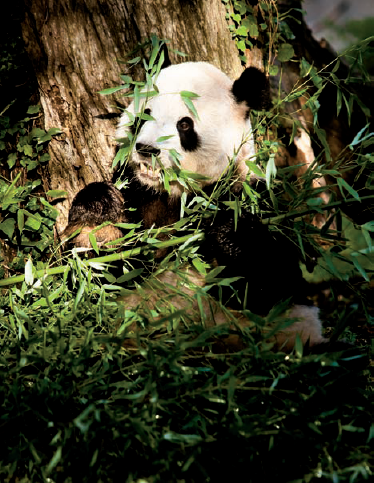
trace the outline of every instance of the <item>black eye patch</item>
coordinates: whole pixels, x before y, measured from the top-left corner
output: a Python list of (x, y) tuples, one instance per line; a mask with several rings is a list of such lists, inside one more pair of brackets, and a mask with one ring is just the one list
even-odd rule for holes
[[(133, 124), (130, 127), (131, 132), (133, 136), (139, 132), (144, 124), (147, 120), (148, 119), (145, 119), (140, 116), (136, 116), (136, 117)], [(151, 110), (148, 108), (146, 108), (143, 114), (145, 114), (148, 116), (152, 115), (151, 114)]]
[(176, 126), (179, 134), (181, 145), (185, 151), (195, 151), (200, 145), (200, 140), (198, 135), (194, 129), (194, 124), (193, 120), (189, 117), (184, 117), (178, 121)]

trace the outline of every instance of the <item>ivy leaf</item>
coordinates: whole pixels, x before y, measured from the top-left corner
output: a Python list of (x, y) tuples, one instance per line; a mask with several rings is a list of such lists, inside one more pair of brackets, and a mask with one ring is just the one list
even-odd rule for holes
[(271, 65), (269, 69), (269, 74), (270, 76), (274, 76), (278, 74), (278, 66), (276, 65)]
[(37, 128), (33, 128), (30, 134), (31, 138), (39, 138), (45, 135), (46, 133), (43, 129)]
[(38, 144), (42, 144), (42, 143), (50, 141), (54, 135), (62, 133), (62, 131), (58, 128), (50, 128), (47, 133), (40, 137), (38, 137)]
[(7, 160), (8, 167), (11, 169), (15, 164), (17, 160), (17, 153), (10, 153)]
[(31, 145), (25, 144), (27, 145), (23, 146), (23, 151), (25, 155), (31, 157), (33, 153), (33, 150)]
[(278, 60), (281, 62), (286, 62), (290, 60), (294, 55), (295, 53), (292, 45), (288, 43), (283, 43), (285, 44), (281, 44), (278, 50)]
[(30, 106), (27, 111), (27, 114), (36, 114), (38, 113), (40, 109), (40, 105), (33, 105), (35, 106)]
[(243, 52), (245, 52), (246, 48), (246, 45), (244, 40), (239, 40), (241, 41), (236, 41), (236, 45), (237, 49)]
[(39, 159), (39, 161), (40, 163), (47, 162), (50, 160), (50, 155), (48, 153), (44, 153)]
[(37, 161), (29, 161), (31, 162), (27, 162), (27, 170), (28, 172), (32, 170), (37, 168), (39, 166), (39, 162)]
[(241, 36), (242, 36), (246, 37), (249, 31), (249, 29), (248, 27), (244, 25), (240, 25), (236, 31), (236, 35)]

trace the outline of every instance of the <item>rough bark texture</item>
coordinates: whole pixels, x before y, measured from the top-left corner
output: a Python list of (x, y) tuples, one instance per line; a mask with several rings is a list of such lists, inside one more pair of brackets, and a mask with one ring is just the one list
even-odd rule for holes
[(118, 96), (101, 96), (98, 91), (120, 84), (119, 75), (126, 67), (118, 62), (141, 41), (153, 34), (171, 41), (170, 46), (188, 54), (190, 60), (207, 60), (234, 77), (241, 71), (240, 62), (225, 19), (225, 7), (220, 0), (137, 0), (130, 2), (122, 0), (25, 0), (25, 19), (23, 25), (23, 34), (28, 54), (33, 64), (38, 81), (46, 128), (59, 127), (64, 132), (52, 141), (50, 147), (51, 160), (49, 170), (51, 188), (67, 190), (69, 199), (59, 205), (60, 215), (58, 222), (59, 232), (66, 225), (68, 211), (73, 195), (90, 182), (111, 178), (111, 164), (115, 149), (114, 133), (116, 121), (100, 118), (108, 113), (119, 112), (114, 106), (117, 102), (123, 105), (125, 101)]

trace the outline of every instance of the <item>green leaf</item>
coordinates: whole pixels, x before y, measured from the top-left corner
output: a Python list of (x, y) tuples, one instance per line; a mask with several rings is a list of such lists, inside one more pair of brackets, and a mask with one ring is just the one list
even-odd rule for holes
[(278, 50), (278, 60), (281, 62), (286, 62), (290, 60), (295, 54), (294, 50), (291, 44), (287, 43), (283, 43), (285, 44), (281, 44)]
[(196, 98), (200, 97), (199, 95), (193, 92), (189, 91), (181, 91), (180, 94), (182, 97), (191, 98)]
[(369, 125), (368, 123), (366, 126), (359, 131), (349, 146), (352, 151), (354, 146), (360, 143), (361, 143), (365, 140), (369, 139), (370, 137), (374, 136), (374, 133), (369, 133), (366, 135), (362, 137), (363, 133), (365, 132)]
[(374, 232), (374, 221), (371, 221), (366, 223), (362, 225), (361, 224), (361, 228), (371, 232)]
[(43, 129), (37, 128), (33, 128), (30, 134), (30, 137), (33, 138), (39, 138), (45, 135), (46, 133)]
[(249, 31), (249, 27), (248, 27), (244, 25), (240, 25), (238, 28), (237, 30), (236, 28), (235, 34), (239, 36), (243, 36), (246, 37)]
[(342, 102), (342, 93), (340, 89), (338, 87), (337, 92), (337, 102), (336, 100), (337, 108), (337, 114), (335, 115), (339, 116), (340, 110), (341, 112)]
[(17, 212), (17, 222), (19, 231), (22, 233), (24, 226), (24, 211), (23, 209), (19, 209)]
[(31, 157), (33, 154), (33, 149), (31, 145), (26, 144), (26, 145), (23, 146), (23, 151), (25, 155)]
[(360, 197), (358, 193), (342, 178), (338, 178), (337, 181), (337, 183), (342, 194), (345, 199), (344, 191), (343, 193), (343, 188), (345, 188), (356, 200), (360, 201)]
[(117, 283), (119, 283), (121, 284), (139, 276), (144, 270), (145, 269), (141, 268), (139, 269), (135, 269), (128, 272), (121, 276), (117, 279)]
[(305, 91), (306, 93), (308, 89), (306, 88), (302, 89), (299, 89), (294, 92), (292, 92), (286, 97), (287, 102), (290, 102), (304, 95)]
[(239, 51), (244, 52), (245, 52), (246, 48), (246, 45), (244, 40), (238, 40), (240, 41), (236, 41), (236, 46)]
[(99, 94), (104, 95), (108, 95), (112, 94), (121, 90), (128, 89), (129, 87), (127, 84), (125, 85), (123, 85), (109, 88), (99, 91)]
[(192, 113), (196, 118), (197, 119), (199, 119), (199, 117), (195, 107), (191, 99), (193, 98), (197, 98), (200, 96), (199, 95), (192, 92), (186, 91), (181, 91), (180, 94), (183, 101), (186, 106)]
[(61, 459), (62, 453), (62, 446), (59, 446), (55, 452), (53, 456), (49, 462), (47, 467), (46, 470), (46, 474), (48, 475), (57, 465)]
[(13, 168), (17, 160), (17, 153), (13, 153), (9, 154), (7, 161), (8, 166), (10, 169)]
[(33, 231), (38, 231), (40, 228), (41, 224), (41, 220), (36, 217), (37, 216), (30, 214), (32, 213), (28, 213), (28, 217), (26, 222), (25, 224), (25, 228), (31, 229)]
[(356, 257), (353, 253), (352, 256), (352, 261), (355, 267), (360, 274), (365, 280), (369, 282), (370, 280), (370, 279), (367, 274), (363, 267), (361, 266)]
[(269, 72), (270, 76), (276, 76), (278, 73), (279, 69), (277, 65), (271, 65), (269, 69)]
[(60, 129), (56, 128), (50, 128), (46, 134), (40, 137), (38, 137), (38, 143), (41, 144), (43, 143), (48, 142), (52, 139), (52, 136), (58, 134), (62, 133), (62, 131)]
[(50, 155), (48, 153), (44, 153), (39, 159), (39, 161), (40, 163), (47, 162), (50, 160)]
[(95, 234), (91, 231), (89, 234), (89, 240), (91, 244), (92, 247), (97, 254), (99, 254), (99, 249), (97, 244), (97, 240)]
[(156, 142), (159, 143), (161, 143), (169, 139), (174, 137), (174, 135), (170, 135), (166, 136), (162, 136), (158, 138), (157, 138)]
[(46, 192), (46, 195), (51, 197), (54, 198), (66, 198), (68, 193), (66, 191), (62, 190), (50, 190)]
[(27, 114), (37, 114), (40, 110), (40, 105), (33, 105), (35, 106), (30, 106), (27, 111)]
[(10, 239), (12, 239), (15, 227), (15, 220), (11, 218), (9, 218), (0, 223), (0, 230)]
[(61, 129), (53, 127), (54, 128), (51, 128), (47, 131), (47, 135), (51, 136), (55, 136), (54, 135), (63, 133), (63, 131)]
[(255, 175), (260, 177), (264, 177), (265, 174), (261, 169), (255, 162), (251, 161), (246, 161), (246, 165), (247, 165), (251, 173), (255, 174)]
[[(113, 169), (119, 162), (122, 164), (131, 151), (131, 147), (129, 144), (124, 146), (123, 147), (124, 142), (121, 147), (118, 151), (113, 161), (112, 165)], [(120, 141), (128, 141), (128, 138), (124, 138)]]
[(40, 164), (39, 161), (35, 160), (32, 160), (27, 162), (27, 170), (28, 172), (39, 167)]

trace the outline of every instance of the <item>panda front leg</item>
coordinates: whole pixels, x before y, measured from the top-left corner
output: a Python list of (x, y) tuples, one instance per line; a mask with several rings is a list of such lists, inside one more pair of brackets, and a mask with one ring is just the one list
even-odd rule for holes
[(127, 222), (124, 209), (124, 200), (122, 195), (119, 190), (115, 188), (113, 184), (106, 182), (93, 182), (78, 192), (73, 201), (69, 213), (68, 224), (62, 235), (65, 240), (69, 237), (76, 231), (81, 230), (74, 238), (73, 244), (77, 247), (91, 248), (89, 236), (93, 229), (106, 222), (112, 223), (105, 226), (95, 232), (95, 236), (97, 241), (98, 246), (121, 237), (122, 233), (120, 229), (111, 224)]

